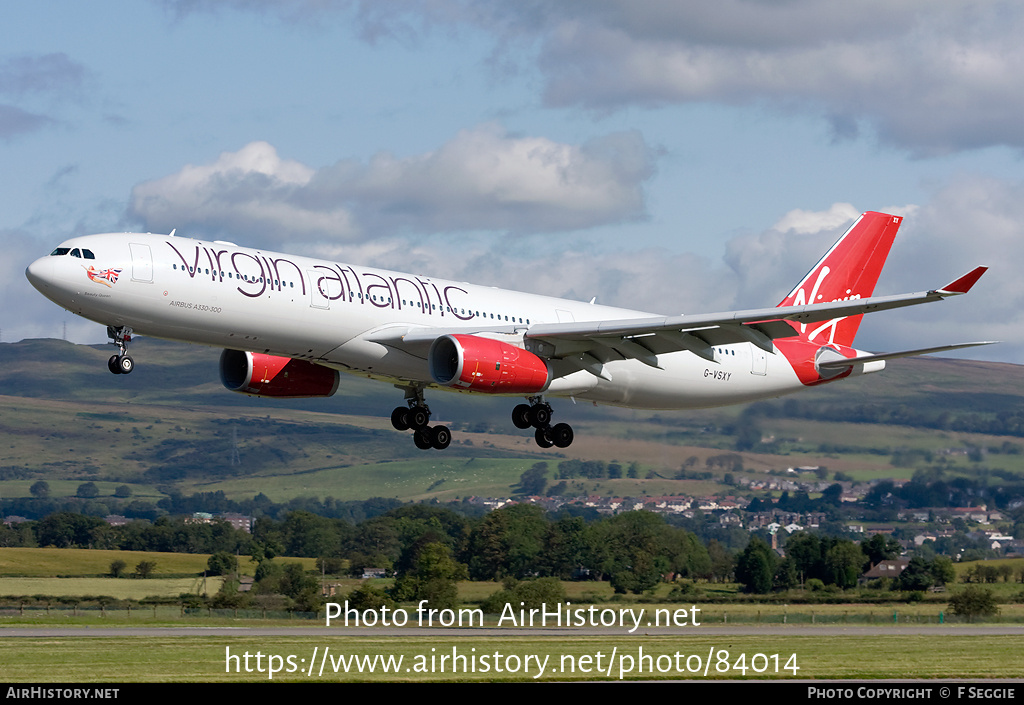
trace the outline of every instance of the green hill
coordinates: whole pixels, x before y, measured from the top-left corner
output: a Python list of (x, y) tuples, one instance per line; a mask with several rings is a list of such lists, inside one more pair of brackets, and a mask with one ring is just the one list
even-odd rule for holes
[[(0, 495), (4, 499), (28, 496), (31, 483), (46, 478), (55, 497), (73, 495), (81, 482), (97, 481), (103, 503), (120, 483), (129, 485), (133, 498), (155, 499), (169, 492), (223, 491), (234, 499), (248, 499), (262, 491), (277, 501), (304, 496), (361, 499), (378, 495), (406, 500), (508, 494), (521, 473), (540, 460), (553, 466), (565, 458), (637, 464), (639, 477), (570, 484), (569, 490), (618, 495), (714, 492), (723, 489), (721, 468), (702, 479), (673, 480), (684, 462), (703, 471), (709, 457), (736, 449), (738, 424), (753, 422), (765, 441), (742, 452), (745, 473), (770, 472), (796, 465), (821, 465), (870, 477), (910, 475), (914, 467), (895, 468), (887, 454), (898, 448), (918, 448), (933, 453), (964, 447), (991, 448), (1023, 439), (992, 434), (993, 427), (1011, 435), (1024, 410), (1024, 366), (939, 359), (897, 360), (883, 373), (844, 381), (753, 407), (689, 412), (641, 412), (555, 400), (556, 417), (574, 424), (578, 440), (558, 454), (537, 448), (529, 432), (515, 430), (508, 417), (515, 400), (433, 392), (427, 396), (438, 420), (452, 427), (456, 440), (445, 452), (415, 450), (410, 434), (394, 432), (387, 416), (401, 400), (399, 389), (355, 377), (344, 377), (340, 392), (330, 399), (271, 400), (230, 393), (219, 384), (218, 350), (139, 338), (131, 347), (138, 366), (132, 375), (114, 376), (105, 369), (111, 346), (81, 346), (55, 340), (29, 340), (0, 346)], [(1024, 471), (1024, 456), (1011, 450), (988, 463), (1009, 472)], [(969, 460), (954, 453), (953, 467), (969, 467)]]

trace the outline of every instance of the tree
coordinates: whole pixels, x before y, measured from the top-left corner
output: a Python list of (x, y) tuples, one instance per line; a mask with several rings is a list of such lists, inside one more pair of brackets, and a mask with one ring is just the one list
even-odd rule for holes
[(989, 589), (972, 585), (967, 587), (950, 598), (949, 605), (953, 614), (966, 617), (971, 621), (978, 617), (994, 616), (999, 612), (993, 592)]
[(711, 563), (710, 572), (708, 577), (715, 582), (724, 581), (728, 581), (734, 570), (735, 562), (732, 555), (728, 551), (717, 539), (711, 539), (707, 546), (708, 553)]
[(952, 561), (948, 556), (939, 555), (934, 558), (931, 563), (930, 569), (933, 579), (935, 585), (943, 585), (954, 582), (956, 578), (956, 571)]
[(580, 517), (563, 516), (556, 522), (548, 526), (543, 541), (543, 549), (538, 558), (537, 571), (541, 576), (552, 576), (569, 580), (583, 564), (585, 549), (586, 522)]
[(118, 498), (129, 498), (132, 493), (130, 488), (128, 485), (122, 484), (117, 487), (114, 492), (114, 496)]
[(518, 504), (492, 511), (474, 528), (469, 537), (468, 552), (470, 556), (469, 569), (471, 577), (477, 580), (499, 579), (507, 575), (523, 578), (535, 572), (548, 525), (542, 507), (526, 504)]
[(844, 589), (856, 586), (858, 577), (865, 562), (865, 557), (859, 546), (848, 540), (838, 540), (825, 554), (825, 564), (832, 583)]
[(915, 557), (910, 560), (908, 565), (896, 580), (895, 587), (900, 590), (907, 591), (921, 591), (929, 589), (934, 584), (935, 580), (931, 570), (931, 565), (924, 559), (919, 557)]
[(207, 573), (212, 576), (229, 575), (234, 573), (237, 569), (237, 560), (235, 556), (228, 552), (224, 551), (220, 551), (211, 555), (207, 564)]
[(367, 583), (352, 591), (347, 597), (347, 601), (350, 608), (360, 611), (371, 610), (379, 611), (383, 606), (392, 609), (397, 608), (397, 603), (388, 596), (382, 589), (371, 586)]
[(94, 482), (87, 482), (79, 485), (77, 489), (76, 496), (80, 498), (91, 499), (99, 496), (99, 491)]
[(786, 539), (785, 548), (786, 555), (793, 563), (799, 582), (804, 583), (811, 579), (825, 580), (825, 573), (822, 544), (818, 534), (807, 532), (798, 532), (791, 535)]
[(416, 557), (412, 569), (399, 576), (392, 589), (392, 597), (399, 601), (414, 601), (427, 600), (432, 609), (454, 609), (458, 605), (457, 581), (466, 579), (467, 575), (466, 567), (452, 558), (450, 549), (443, 542), (433, 542), (423, 546)]
[(861, 549), (872, 565), (876, 565), (882, 561), (894, 559), (900, 555), (901, 547), (898, 540), (892, 537), (888, 537), (881, 533), (877, 533), (868, 540), (861, 543)]
[(111, 562), (109, 570), (111, 576), (115, 578), (121, 578), (125, 570), (127, 568), (127, 564), (124, 560), (116, 559)]
[(743, 584), (745, 592), (763, 594), (771, 591), (776, 568), (777, 556), (765, 542), (756, 536), (752, 536), (747, 546), (738, 558), (735, 571), (737, 581)]
[(57, 512), (46, 517), (38, 522), (36, 526), (37, 539), (40, 546), (47, 546), (51, 545), (58, 548), (67, 548), (74, 547), (87, 548), (91, 547), (94, 530), (98, 527), (107, 525), (102, 519), (70, 512)]
[(136, 565), (135, 570), (137, 577), (144, 579), (149, 578), (155, 570), (157, 563), (154, 561), (149, 561), (143, 560)]
[(565, 601), (566, 595), (564, 587), (558, 579), (550, 577), (533, 580), (518, 581), (513, 578), (506, 579), (504, 589), (493, 594), (482, 603), (481, 607), (485, 613), (495, 614), (503, 612), (506, 604), (511, 604), (516, 612), (520, 609), (543, 609), (546, 604), (548, 611), (552, 606)]
[(299, 608), (305, 611), (312, 611), (318, 608), (320, 603), (319, 588), (319, 583), (316, 578), (305, 571), (301, 564), (292, 562), (284, 565), (279, 585), (280, 593), (285, 595), (294, 600)]
[(608, 576), (616, 593), (632, 592), (638, 595), (656, 586), (671, 571), (687, 575), (697, 575), (710, 569), (710, 560), (703, 545), (694, 546), (695, 537), (687, 531), (670, 527), (660, 515), (644, 511), (622, 512), (587, 528), (588, 566)]
[(41, 499), (47, 499), (50, 495), (50, 488), (48, 482), (44, 480), (39, 480), (31, 485), (30, 490), (31, 496)]
[(531, 468), (522, 473), (519, 479), (518, 488), (514, 490), (516, 494), (531, 496), (538, 496), (543, 495), (547, 485), (546, 475), (548, 470), (548, 464), (545, 462), (539, 462), (534, 464)]

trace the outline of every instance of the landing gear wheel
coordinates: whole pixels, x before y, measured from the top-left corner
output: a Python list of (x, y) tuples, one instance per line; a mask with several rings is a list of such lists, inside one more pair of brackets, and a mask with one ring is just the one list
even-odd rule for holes
[(548, 448), (552, 447), (553, 443), (549, 436), (550, 430), (545, 428), (538, 428), (535, 433), (535, 440), (538, 446), (542, 448)]
[(551, 418), (551, 408), (546, 404), (536, 404), (530, 408), (530, 412), (529, 419), (532, 426), (538, 429), (543, 429), (549, 425)]
[(512, 410), (512, 420), (514, 425), (520, 429), (529, 429), (532, 425), (530, 419), (531, 407), (526, 404), (519, 404)]
[(426, 429), (419, 429), (414, 434), (414, 442), (417, 448), (424, 450), (428, 450), (433, 447), (430, 432)]
[(424, 408), (420, 406), (409, 408), (408, 413), (408, 419), (409, 427), (418, 430), (422, 430), (427, 428), (429, 421), (430, 413)]
[(404, 431), (410, 429), (409, 414), (410, 410), (406, 407), (396, 407), (391, 414), (391, 422), (394, 428), (399, 431)]
[(574, 438), (574, 434), (571, 426), (565, 423), (558, 423), (550, 429), (549, 436), (552, 443), (559, 448), (565, 448), (571, 445)]
[(109, 358), (108, 363), (108, 368), (111, 373), (116, 374), (122, 374), (119, 362), (119, 356), (114, 355)]
[(130, 374), (134, 368), (134, 361), (130, 356), (126, 355), (118, 356), (118, 366), (121, 374)]
[(432, 447), (438, 450), (443, 450), (448, 447), (452, 439), (450, 430), (445, 426), (436, 426), (428, 430), (431, 438)]

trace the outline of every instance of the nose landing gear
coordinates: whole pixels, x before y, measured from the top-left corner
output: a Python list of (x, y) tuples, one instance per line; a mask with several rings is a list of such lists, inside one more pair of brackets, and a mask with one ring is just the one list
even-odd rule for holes
[(117, 345), (118, 349), (118, 354), (111, 356), (108, 360), (108, 368), (111, 373), (116, 374), (130, 374), (134, 369), (134, 361), (127, 353), (127, 344), (131, 339), (132, 329), (124, 326), (108, 326), (107, 331), (108, 337), (112, 339), (112, 344)]

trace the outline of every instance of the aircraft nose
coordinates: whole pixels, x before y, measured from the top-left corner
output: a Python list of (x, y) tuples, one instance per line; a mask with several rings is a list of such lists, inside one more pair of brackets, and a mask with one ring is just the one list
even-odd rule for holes
[(53, 276), (53, 265), (52, 258), (48, 257), (42, 257), (29, 264), (26, 270), (26, 276), (30, 283), (38, 290), (42, 292), (51, 283)]

